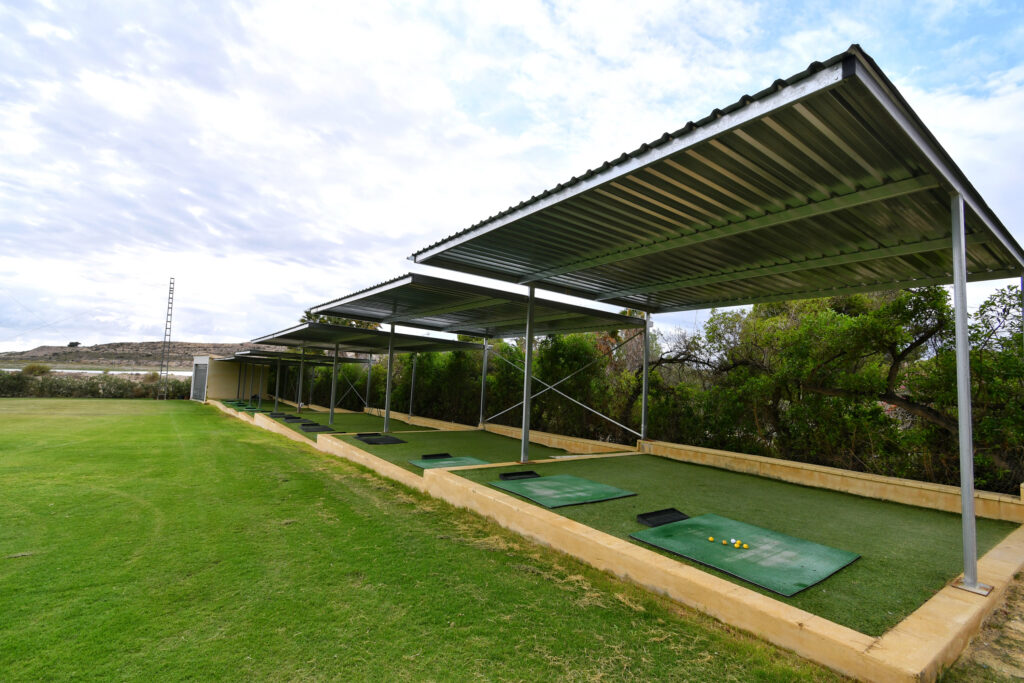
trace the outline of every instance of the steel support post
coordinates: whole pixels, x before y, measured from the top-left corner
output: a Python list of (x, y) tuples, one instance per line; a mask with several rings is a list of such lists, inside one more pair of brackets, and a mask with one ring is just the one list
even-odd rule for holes
[(247, 406), (252, 407), (253, 380), (254, 378), (254, 368), (250, 368), (248, 374), (248, 389)]
[(329, 425), (333, 425), (333, 421), (335, 409), (337, 371), (338, 361), (339, 345), (337, 342), (334, 347), (334, 357), (332, 367), (331, 387), (330, 396)]
[(312, 364), (310, 370), (310, 374), (308, 392), (308, 400), (307, 405), (312, 407), (313, 403), (313, 397), (315, 381), (315, 372), (317, 367), (316, 364)]
[(258, 367), (260, 368), (258, 385), (257, 390), (258, 397), (257, 404), (257, 410), (262, 410), (262, 397), (263, 389), (265, 385), (265, 370), (266, 366), (262, 364)]
[(296, 406), (297, 414), (301, 414), (303, 381), (304, 375), (304, 365), (305, 347), (301, 347), (301, 353), (300, 360), (297, 383), (297, 389)]
[(281, 366), (281, 362), (279, 358), (276, 361), (275, 383), (274, 404), (274, 412), (278, 412), (278, 407), (280, 384)]
[(520, 463), (527, 463), (529, 459), (529, 441), (532, 386), (533, 342), (534, 328), (535, 288), (530, 285), (529, 290), (526, 324), (524, 380), (522, 429)]
[(366, 369), (367, 375), (364, 402), (364, 408), (368, 408), (370, 404), (369, 403), (372, 373), (372, 354), (367, 354), (367, 364)]
[(394, 332), (395, 325), (391, 322), (388, 349), (388, 353), (385, 400), (384, 431), (386, 433), (390, 431), (390, 417), (391, 397), (393, 356), (394, 356), (393, 348)]
[(237, 373), (237, 379), (236, 396), (236, 400), (241, 400), (242, 377), (242, 373), (244, 368), (244, 363), (236, 363)]
[(644, 331), (642, 339), (643, 346), (642, 359), (642, 390), (641, 423), (641, 439), (645, 441), (648, 437), (649, 392), (650, 337), (651, 316), (649, 312), (645, 312), (645, 318)]
[(413, 417), (413, 404), (417, 364), (418, 354), (413, 354), (410, 390), (408, 416)]
[(955, 339), (959, 444), (961, 479), (962, 536), (964, 574), (960, 587), (973, 592), (986, 593), (992, 589), (979, 584), (977, 574), (977, 552), (974, 498), (974, 476), (970, 360), (969, 356), (970, 348), (966, 288), (965, 207), (962, 195), (955, 194), (951, 200), (952, 234), (952, 258), (954, 279)]
[(486, 387), (486, 382), (488, 367), (489, 344), (485, 337), (482, 362), (480, 401), (480, 410), (478, 424), (482, 428), (485, 423)]

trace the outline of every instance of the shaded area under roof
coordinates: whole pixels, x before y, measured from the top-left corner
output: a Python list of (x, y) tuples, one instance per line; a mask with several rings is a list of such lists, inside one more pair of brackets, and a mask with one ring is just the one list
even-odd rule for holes
[[(300, 353), (284, 352), (240, 351), (231, 356), (214, 358), (217, 362), (241, 362), (264, 365), (276, 365), (279, 361), (282, 366), (296, 366), (301, 364), (319, 366), (332, 366), (335, 358), (331, 355), (307, 355), (303, 358)], [(368, 361), (364, 358), (355, 358), (343, 356), (339, 356), (337, 360), (338, 364), (351, 363), (364, 364)]]
[[(389, 347), (390, 332), (318, 323), (304, 323), (294, 327), (252, 340), (257, 343), (294, 347), (301, 347), (321, 349), (333, 349), (336, 343), (341, 350), (365, 353), (386, 353)], [(420, 352), (466, 350), (478, 350), (483, 348), (481, 344), (407, 334), (394, 333), (393, 348), (395, 352)]]
[(794, 76), (686, 126), (412, 255), (416, 262), (539, 287), (654, 313), (950, 283), (953, 279), (951, 247), (951, 194), (962, 194), (966, 207), (968, 281), (1014, 277), (1024, 272), (1024, 255), (1018, 244), (872, 59), (855, 44), (849, 50)]
[[(505, 338), (525, 335), (528, 296), (446, 279), (412, 273), (313, 308), (312, 313), (388, 323), (393, 322), (425, 329), (489, 338)], [(534, 312), (534, 332), (539, 335), (591, 331), (606, 331), (642, 327), (643, 319), (535, 297)]]

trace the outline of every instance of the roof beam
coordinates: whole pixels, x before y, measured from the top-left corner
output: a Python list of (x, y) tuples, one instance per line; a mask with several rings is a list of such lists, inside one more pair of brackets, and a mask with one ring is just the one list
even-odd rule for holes
[(460, 304), (452, 304), (424, 310), (413, 310), (395, 314), (381, 319), (383, 323), (400, 322), (407, 322), (412, 323), (415, 318), (424, 318), (477, 309), (489, 305), (507, 303), (507, 300), (484, 297)]
[[(682, 288), (725, 283), (772, 275), (776, 275), (903, 256), (933, 251), (948, 250), (952, 247), (948, 237), (942, 237), (918, 242), (868, 250), (777, 265), (745, 269), (737, 271), (681, 279), (644, 286), (609, 292), (596, 299), (600, 301), (639, 294), (646, 294)], [(987, 241), (979, 235), (971, 241), (976, 244)]]
[[(686, 306), (661, 309), (661, 312), (673, 312), (697, 310), (793, 300), (816, 298), (882, 291), (909, 289), (907, 288), (951, 284), (952, 274), (939, 277), (925, 278), (867, 284), (829, 289), (810, 290), (763, 296), (706, 301)], [(968, 275), (968, 281), (983, 281), (1015, 277), (1021, 272), (1015, 269), (1006, 270), (979, 272)]]
[(938, 179), (928, 174), (871, 188), (796, 207), (716, 228), (710, 228), (697, 232), (597, 256), (530, 274), (519, 279), (518, 284), (524, 284), (567, 273), (692, 245), (711, 240), (734, 236), (752, 231), (850, 208), (938, 187)]

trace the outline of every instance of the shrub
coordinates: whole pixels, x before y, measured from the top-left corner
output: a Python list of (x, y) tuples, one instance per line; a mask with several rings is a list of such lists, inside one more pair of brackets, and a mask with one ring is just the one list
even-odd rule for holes
[(30, 377), (39, 377), (47, 374), (51, 372), (51, 367), (45, 364), (39, 363), (29, 363), (22, 368), (21, 373)]

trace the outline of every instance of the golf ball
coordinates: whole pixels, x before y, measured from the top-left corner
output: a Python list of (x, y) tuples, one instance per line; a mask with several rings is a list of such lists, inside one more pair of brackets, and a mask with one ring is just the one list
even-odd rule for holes
[(744, 544), (741, 546), (745, 549), (748, 549), (749, 547), (749, 545), (748, 544)]
[(736, 548), (740, 548), (741, 546), (741, 544), (737, 542), (737, 543), (734, 544), (735, 549)]
[(724, 545), (728, 544), (727, 543), (727, 541), (723, 540), (722, 543)]
[(736, 541), (737, 540), (733, 538), (729, 540), (730, 544), (734, 544)]
[(713, 537), (708, 537), (708, 540), (712, 542), (714, 541), (714, 537), (712, 536)]

